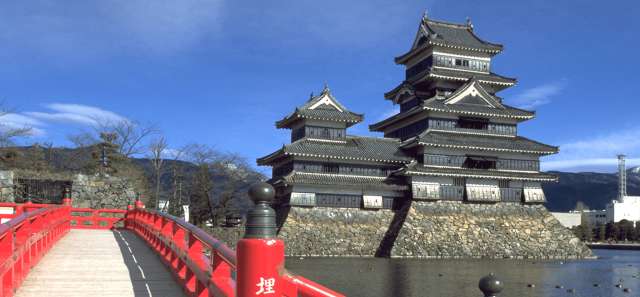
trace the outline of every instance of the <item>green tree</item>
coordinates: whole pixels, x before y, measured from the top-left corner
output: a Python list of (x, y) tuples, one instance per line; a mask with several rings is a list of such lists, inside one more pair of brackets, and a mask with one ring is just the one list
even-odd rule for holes
[(602, 224), (599, 224), (597, 227), (597, 241), (604, 241), (607, 239), (606, 234), (606, 225)]
[(618, 225), (611, 222), (608, 222), (606, 225), (606, 239), (609, 240), (618, 240), (620, 233), (619, 227)]
[(633, 224), (633, 222), (626, 220), (621, 220), (621, 221), (617, 223), (619, 230), (619, 238), (617, 239), (624, 241), (633, 240), (634, 235), (635, 231)]

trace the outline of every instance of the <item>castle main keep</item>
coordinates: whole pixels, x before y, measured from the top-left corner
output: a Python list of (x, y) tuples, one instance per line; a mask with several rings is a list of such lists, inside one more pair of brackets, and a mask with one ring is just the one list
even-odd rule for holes
[(409, 51), (394, 60), (405, 67), (405, 78), (398, 86), (384, 94), (384, 98), (401, 107), (399, 113), (369, 126), (370, 130), (383, 133), (383, 137), (366, 137), (350, 135), (347, 129), (363, 120), (363, 115), (350, 110), (335, 98), (328, 86), (276, 123), (276, 127), (291, 130), (291, 143), (258, 160), (258, 164), (273, 167), (271, 183), (277, 190), (275, 207), (279, 217), (280, 236), (286, 238), (288, 255), (329, 256), (469, 257), (579, 258), (591, 255), (590, 251), (552, 217), (542, 204), (546, 200), (540, 183), (557, 181), (557, 176), (540, 172), (539, 157), (558, 153), (558, 148), (518, 135), (518, 124), (534, 118), (534, 112), (509, 106), (496, 94), (516, 83), (515, 79), (491, 72), (493, 58), (502, 51), (503, 46), (479, 38), (470, 22), (459, 24), (433, 20), (424, 15)]

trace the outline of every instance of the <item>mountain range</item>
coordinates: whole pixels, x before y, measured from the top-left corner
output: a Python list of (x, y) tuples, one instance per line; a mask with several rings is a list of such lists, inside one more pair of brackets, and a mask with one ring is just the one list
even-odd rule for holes
[[(591, 209), (604, 209), (607, 203), (617, 196), (618, 186), (618, 173), (580, 172), (571, 172), (549, 171), (559, 176), (559, 181), (543, 184), (547, 200), (546, 207), (552, 211), (565, 211), (574, 210), (579, 202), (585, 207)], [(18, 160), (22, 158), (27, 167), (32, 167), (33, 159), (43, 158), (52, 170), (59, 171), (77, 171), (82, 170), (82, 164), (92, 164), (93, 160), (92, 153), (96, 150), (91, 148), (70, 149), (66, 148), (15, 147), (10, 150), (18, 153)], [(267, 178), (252, 167), (245, 164), (238, 165), (228, 164), (230, 166), (219, 166), (211, 168), (211, 177), (214, 186), (212, 196), (219, 196), (221, 186), (232, 183), (236, 186), (238, 198), (236, 205), (243, 213), (251, 204), (245, 192), (251, 184)], [(164, 170), (161, 176), (161, 187), (162, 197), (172, 197), (174, 186), (173, 168), (180, 167), (187, 185), (189, 180), (197, 170), (197, 166), (189, 162), (173, 160), (165, 160)], [(627, 189), (629, 195), (640, 195), (640, 167), (627, 169)], [(150, 160), (145, 158), (132, 158), (132, 163), (136, 165), (147, 179), (149, 185), (153, 185), (154, 175), (153, 167)], [(11, 168), (7, 149), (0, 149), (0, 168)]]
[[(549, 171), (559, 176), (559, 181), (556, 183), (545, 183), (543, 186), (547, 199), (546, 207), (552, 211), (565, 211), (574, 210), (578, 202), (582, 202), (588, 209), (604, 209), (607, 203), (616, 198), (618, 191), (618, 173), (612, 173), (580, 172), (575, 173), (567, 172)], [(627, 189), (628, 195), (640, 195), (640, 167), (627, 169)]]

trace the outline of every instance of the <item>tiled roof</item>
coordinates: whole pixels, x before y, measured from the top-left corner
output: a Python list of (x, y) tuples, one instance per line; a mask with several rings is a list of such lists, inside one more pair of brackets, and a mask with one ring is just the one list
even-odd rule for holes
[(295, 111), (276, 123), (277, 128), (287, 128), (292, 123), (299, 119), (308, 119), (337, 122), (345, 122), (350, 126), (363, 120), (363, 115), (351, 112), (333, 97), (329, 89), (326, 87), (319, 96), (313, 96), (303, 105), (295, 109)]
[(478, 80), (482, 83), (489, 84), (509, 85), (514, 85), (517, 81), (517, 79), (504, 76), (496, 74), (491, 72), (487, 73), (474, 72), (451, 69), (442, 68), (438, 67), (432, 67), (428, 70), (430, 75), (426, 76), (419, 75), (413, 76), (417, 79), (425, 77), (430, 77), (441, 78), (451, 80), (466, 81), (472, 78), (476, 78)]
[(488, 42), (481, 39), (474, 33), (473, 27), (470, 23), (466, 24), (457, 24), (423, 18), (419, 30), (417, 39), (412, 50), (400, 56), (395, 59), (397, 63), (402, 63), (406, 62), (407, 58), (419, 51), (430, 46), (438, 46), (457, 49), (490, 53), (495, 55), (504, 49), (502, 45)]
[(435, 98), (425, 101), (422, 105), (423, 109), (442, 112), (460, 114), (460, 115), (473, 116), (498, 117), (503, 118), (526, 119), (530, 119), (534, 117), (535, 113), (530, 111), (520, 109), (501, 103), (504, 108), (494, 108), (487, 106), (467, 104), (446, 104), (441, 100)]
[(474, 34), (473, 27), (469, 24), (457, 24), (427, 19), (423, 20), (424, 29), (426, 29), (431, 42), (436, 43), (444, 43), (450, 45), (468, 48), (482, 49), (489, 51), (501, 51), (503, 47), (502, 45), (488, 42), (481, 39)]
[(411, 157), (406, 155), (398, 148), (400, 144), (399, 140), (395, 139), (352, 136), (347, 136), (344, 141), (303, 138), (285, 146), (281, 149), (273, 153), (257, 160), (259, 165), (268, 165), (274, 160), (278, 159), (284, 156), (293, 156), (336, 159), (374, 162), (381, 163), (407, 163), (411, 161)]
[(557, 181), (558, 177), (555, 175), (546, 173), (530, 172), (504, 171), (495, 170), (491, 169), (487, 170), (460, 168), (448, 168), (424, 166), (421, 164), (414, 162), (393, 173), (395, 175), (412, 175), (435, 176), (445, 176), (460, 177), (477, 178), (500, 179), (518, 180), (541, 181)]
[(326, 185), (335, 185), (361, 187), (369, 189), (370, 188), (384, 189), (401, 191), (409, 189), (407, 188), (409, 187), (400, 180), (396, 178), (379, 177), (354, 175), (336, 174), (319, 173), (295, 172), (290, 173), (281, 179), (288, 184), (303, 184)]
[(417, 144), (427, 146), (478, 150), (487, 151), (496, 151), (513, 152), (537, 154), (553, 154), (558, 152), (558, 148), (556, 147), (540, 143), (520, 136), (508, 137), (484, 135), (480, 136), (427, 130), (419, 135), (404, 142), (403, 147), (409, 147)]
[(534, 118), (535, 112), (520, 109), (501, 103), (504, 108), (493, 108), (486, 106), (466, 104), (446, 104), (441, 100), (433, 97), (426, 100), (420, 105), (412, 108), (404, 112), (396, 114), (388, 118), (376, 123), (370, 125), (369, 128), (372, 131), (381, 131), (386, 127), (403, 119), (419, 113), (424, 110), (447, 113), (451, 113), (463, 116), (473, 116), (493, 118), (507, 118), (519, 120), (526, 120)]

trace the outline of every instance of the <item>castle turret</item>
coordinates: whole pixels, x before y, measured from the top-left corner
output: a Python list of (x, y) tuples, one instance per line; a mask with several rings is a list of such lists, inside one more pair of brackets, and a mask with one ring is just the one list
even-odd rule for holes
[(394, 59), (396, 63), (406, 66), (405, 79), (399, 86), (385, 94), (385, 98), (400, 106), (400, 112), (380, 122), (370, 125), (370, 131), (384, 132), (384, 137), (399, 139), (401, 143), (400, 148), (414, 159), (413, 163), (393, 174), (406, 177), (411, 184), (413, 200), (449, 200), (540, 203), (546, 201), (540, 182), (557, 180), (556, 176), (540, 172), (539, 157), (557, 153), (558, 148), (531, 140), (518, 134), (517, 124), (534, 118), (534, 112), (508, 106), (496, 93), (515, 84), (516, 80), (493, 73), (491, 67), (493, 57), (502, 51), (502, 45), (486, 41), (479, 37), (470, 21), (460, 24), (432, 20), (425, 16), (421, 21), (410, 51)]

